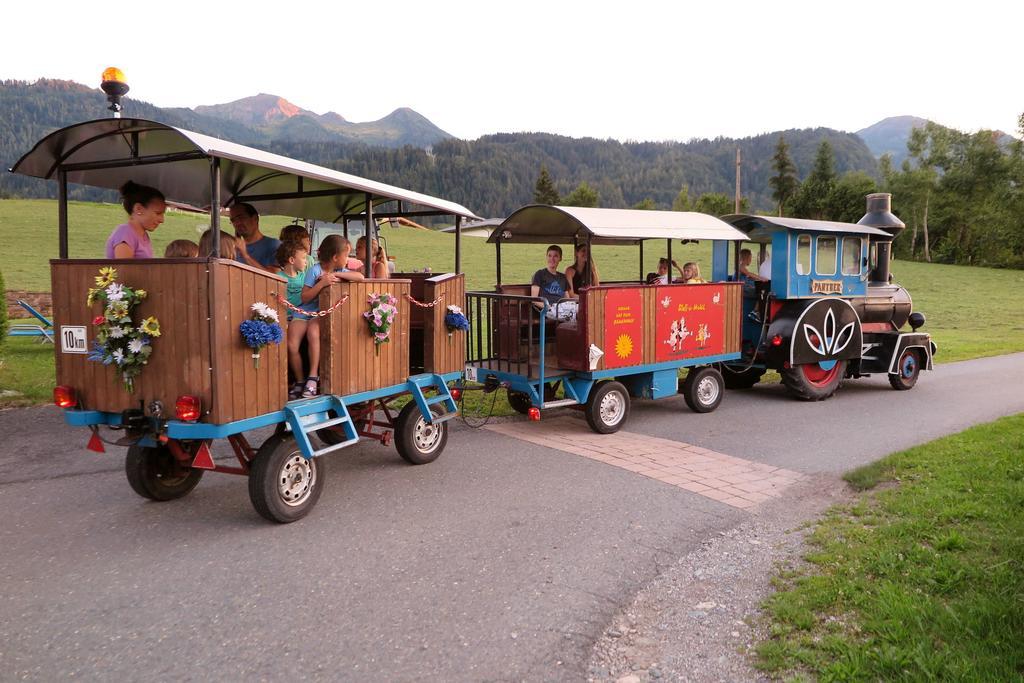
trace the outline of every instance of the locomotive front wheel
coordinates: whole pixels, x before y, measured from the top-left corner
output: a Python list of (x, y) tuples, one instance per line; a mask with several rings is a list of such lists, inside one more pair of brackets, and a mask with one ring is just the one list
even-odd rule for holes
[(308, 514), (318, 501), (324, 487), (325, 467), (321, 458), (305, 459), (291, 434), (276, 434), (267, 439), (259, 449), (250, 467), (249, 482), (249, 495), (254, 508), (263, 517), (273, 522), (284, 523), (294, 522)]
[(847, 361), (841, 360), (822, 363), (801, 364), (781, 371), (782, 382), (793, 395), (801, 400), (812, 401), (819, 401), (829, 398), (837, 391), (845, 376)]
[(508, 390), (507, 394), (507, 398), (510, 405), (515, 411), (523, 415), (527, 415), (530, 407), (533, 405), (529, 396), (523, 392)]
[(913, 349), (906, 349), (901, 355), (897, 364), (897, 373), (888, 375), (889, 382), (893, 389), (900, 390), (908, 390), (914, 387), (918, 378), (921, 368), (921, 357), (917, 350)]
[(624, 386), (616, 381), (602, 381), (597, 384), (590, 393), (584, 408), (586, 420), (593, 431), (603, 434), (610, 434), (618, 431), (628, 416), (630, 404), (629, 394)]
[(432, 462), (438, 458), (445, 448), (448, 437), (448, 422), (428, 423), (415, 402), (410, 402), (403, 407), (395, 422), (395, 445), (400, 456), (407, 462), (414, 465), (420, 465)]
[(131, 488), (142, 497), (156, 501), (166, 501), (180, 498), (192, 491), (203, 476), (204, 470), (184, 467), (180, 464), (166, 447), (146, 447), (135, 445), (128, 448), (125, 464), (126, 475)]
[(717, 369), (710, 367), (702, 367), (689, 370), (682, 386), (682, 391), (685, 401), (692, 411), (699, 413), (706, 413), (714, 411), (722, 401), (725, 387), (723, 376)]

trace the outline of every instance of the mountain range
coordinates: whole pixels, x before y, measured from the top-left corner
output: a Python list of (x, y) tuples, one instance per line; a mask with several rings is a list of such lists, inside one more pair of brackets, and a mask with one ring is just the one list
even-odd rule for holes
[[(825, 128), (779, 131), (741, 139), (721, 138), (683, 142), (624, 142), (536, 133), (501, 133), (466, 141), (455, 138), (412, 109), (401, 108), (374, 122), (351, 122), (335, 111), (317, 114), (276, 95), (263, 93), (231, 102), (190, 108), (161, 108), (142, 101), (125, 98), (123, 115), (154, 120), (459, 201), (485, 215), (501, 215), (530, 200), (540, 165), (547, 165), (563, 195), (585, 181), (600, 192), (602, 206), (629, 206), (649, 198), (660, 208), (668, 208), (681, 186), (688, 185), (693, 196), (706, 192), (733, 193), (735, 148), (743, 149), (744, 191), (753, 208), (764, 209), (772, 205), (768, 183), (774, 146), (780, 133), (786, 136), (800, 178), (808, 174), (817, 146), (825, 139), (834, 147), (836, 172), (858, 171), (877, 176), (877, 158), (884, 153), (902, 155), (911, 130), (926, 120), (907, 116), (889, 118), (852, 134)], [(99, 90), (69, 81), (42, 79), (36, 82), (0, 81), (0, 162), (8, 168), (44, 134), (60, 127), (106, 115), (106, 100)], [(0, 196), (53, 196), (53, 187), (42, 181), (1, 174)], [(72, 196), (85, 199), (109, 198), (89, 188), (72, 188)]]

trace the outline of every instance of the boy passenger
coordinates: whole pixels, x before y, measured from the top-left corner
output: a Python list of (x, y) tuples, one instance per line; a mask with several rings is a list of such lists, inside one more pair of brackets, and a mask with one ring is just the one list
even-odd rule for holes
[[(321, 291), (332, 284), (342, 281), (360, 281), (364, 279), (361, 273), (350, 271), (345, 267), (351, 250), (351, 245), (348, 240), (339, 235), (328, 235), (320, 245), (318, 252), (318, 262), (306, 272), (301, 298), (302, 307), (312, 313), (317, 311), (319, 306), (318, 299)], [(310, 369), (301, 396), (305, 398), (316, 396), (319, 392), (319, 371), (320, 349), (319, 316), (313, 315), (307, 323), (306, 335), (310, 365)]]
[(575, 302), (564, 303), (557, 305), (565, 298), (569, 298), (573, 296), (568, 280), (565, 275), (558, 271), (558, 266), (562, 258), (562, 248), (557, 245), (550, 245), (546, 251), (547, 267), (536, 271), (531, 282), (531, 297), (543, 297), (549, 304), (546, 315), (549, 319), (568, 320), (575, 318), (576, 310)]

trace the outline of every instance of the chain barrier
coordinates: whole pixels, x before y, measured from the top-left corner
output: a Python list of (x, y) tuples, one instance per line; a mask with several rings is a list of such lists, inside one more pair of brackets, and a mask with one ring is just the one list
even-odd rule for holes
[(422, 308), (430, 308), (434, 307), (440, 303), (444, 298), (445, 294), (443, 293), (437, 298), (431, 302), (427, 303), (421, 302), (417, 300), (407, 293), (406, 292), (405, 298), (413, 304)]
[(328, 309), (310, 312), (300, 308), (292, 304), (279, 294), (277, 294), (277, 300), (289, 310), (293, 312), (312, 317), (324, 317), (331, 314), (347, 301), (350, 297), (347, 294)]

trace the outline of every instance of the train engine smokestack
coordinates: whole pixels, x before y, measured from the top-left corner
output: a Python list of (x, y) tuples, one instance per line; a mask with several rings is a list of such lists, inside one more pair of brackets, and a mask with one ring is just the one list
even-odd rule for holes
[(882, 237), (872, 239), (876, 250), (875, 265), (871, 272), (871, 282), (888, 283), (890, 276), (891, 245), (894, 238), (905, 228), (905, 224), (891, 212), (891, 193), (873, 193), (866, 196), (867, 208), (867, 213), (859, 220), (857, 224), (878, 228), (887, 232), (891, 236), (887, 239)]

